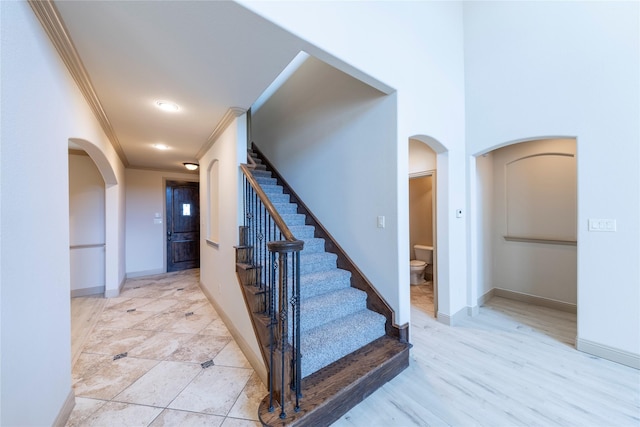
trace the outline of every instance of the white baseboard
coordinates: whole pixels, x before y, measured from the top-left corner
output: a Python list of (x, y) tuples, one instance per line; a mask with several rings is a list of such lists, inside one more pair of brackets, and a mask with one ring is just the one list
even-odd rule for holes
[(528, 303), (558, 310), (571, 313), (577, 313), (577, 308), (576, 304), (568, 303), (552, 299), (541, 297), (506, 289), (498, 288), (494, 288), (482, 297), (490, 293), (493, 294), (490, 296), (496, 296)]
[(464, 307), (451, 316), (444, 313), (438, 311), (436, 318), (437, 321), (446, 325), (451, 326), (455, 326), (459, 324), (463, 320), (469, 317), (469, 311), (470, 307)]
[(584, 339), (576, 338), (576, 348), (580, 351), (605, 359), (631, 367), (636, 369), (640, 369), (640, 355), (608, 346)]
[(72, 388), (71, 389), (54, 422), (52, 427), (64, 427), (68, 420), (75, 405), (75, 395)]
[(476, 306), (468, 307), (467, 308), (467, 315), (470, 317), (474, 317), (478, 315), (479, 313), (479, 305), (474, 305)]
[(232, 321), (225, 312), (223, 308), (216, 301), (206, 287), (200, 281), (199, 286), (209, 301), (214, 307), (220, 317), (223, 321), (232, 336), (253, 368), (264, 384), (268, 384), (268, 377), (267, 370), (261, 355), (259, 354), (255, 354), (248, 342), (244, 338), (237, 329)]
[(153, 269), (151, 270), (140, 271), (134, 272), (127, 272), (126, 274), (126, 278), (134, 278), (153, 275), (162, 274), (167, 272), (163, 269)]
[(118, 288), (114, 290), (105, 290), (104, 294), (105, 298), (115, 298), (119, 296), (124, 285), (126, 281), (126, 274), (122, 279), (118, 286)]
[(105, 293), (105, 287), (106, 286), (102, 285), (100, 286), (91, 287), (87, 288), (82, 288), (73, 290), (72, 289), (70, 294), (71, 298), (78, 297), (88, 296), (92, 295), (103, 294)]

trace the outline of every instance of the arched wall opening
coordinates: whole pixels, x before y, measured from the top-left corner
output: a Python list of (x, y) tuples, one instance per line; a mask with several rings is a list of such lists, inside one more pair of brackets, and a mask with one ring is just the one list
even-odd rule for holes
[(87, 153), (94, 162), (104, 181), (105, 185), (105, 279), (105, 296), (110, 297), (117, 296), (119, 292), (120, 281), (119, 280), (119, 246), (118, 242), (119, 224), (119, 212), (117, 192), (119, 184), (115, 172), (106, 156), (99, 147), (86, 140), (78, 138), (70, 138), (68, 142), (69, 148), (81, 150)]
[(105, 290), (105, 183), (93, 160), (83, 150), (69, 149), (69, 234), (70, 268), (70, 294), (71, 298), (100, 294), (104, 294)]
[(495, 295), (573, 313), (577, 313), (577, 247), (577, 138), (570, 136), (544, 136), (520, 139), (499, 144), (469, 157), (470, 204), (469, 238), (470, 246), (469, 256), (471, 270), (468, 292), (468, 305), (472, 307), (482, 305)]
[(446, 213), (448, 209), (448, 192), (449, 184), (447, 172), (449, 167), (447, 149), (441, 142), (432, 137), (425, 135), (414, 135), (409, 138), (409, 178), (429, 175), (433, 176), (434, 192), (433, 202), (434, 206), (433, 215), (433, 252), (432, 257), (433, 315), (441, 321), (448, 323), (448, 313), (441, 313), (440, 308), (449, 306), (449, 300), (450, 288), (448, 270), (450, 260), (448, 251), (449, 245), (449, 238), (447, 230), (449, 225)]

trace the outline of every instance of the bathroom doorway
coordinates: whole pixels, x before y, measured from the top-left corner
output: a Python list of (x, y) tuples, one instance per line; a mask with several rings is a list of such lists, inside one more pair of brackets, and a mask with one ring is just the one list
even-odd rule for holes
[[(411, 304), (435, 318), (437, 313), (437, 295), (436, 252), (435, 246), (436, 238), (436, 170), (412, 173), (409, 178), (409, 229), (410, 259), (426, 261), (427, 265), (421, 273), (417, 284), (411, 283)], [(433, 248), (430, 260), (421, 260), (414, 249), (416, 245)]]

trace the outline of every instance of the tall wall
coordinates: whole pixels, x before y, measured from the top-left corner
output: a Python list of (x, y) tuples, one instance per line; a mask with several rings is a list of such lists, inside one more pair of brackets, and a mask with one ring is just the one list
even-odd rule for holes
[[(200, 165), (201, 237), (201, 284), (204, 291), (222, 318), (249, 361), (265, 383), (267, 379), (266, 371), (239, 285), (235, 270), (235, 251), (234, 246), (238, 244), (239, 226), (243, 224), (242, 211), (242, 183), (239, 165), (247, 160), (247, 148), (246, 115), (236, 118), (216, 140), (212, 146), (199, 160)], [(211, 212), (214, 198), (220, 208), (217, 217), (211, 218)], [(217, 232), (207, 234), (212, 227), (217, 228)]]
[(126, 271), (127, 277), (135, 277), (166, 272), (166, 180), (199, 181), (199, 176), (195, 174), (132, 169), (126, 169)]
[[(252, 138), (314, 214), (392, 307), (398, 307), (397, 279), (398, 275), (397, 248), (394, 230), (398, 222), (395, 192), (397, 172), (391, 159), (395, 158), (395, 95), (385, 95), (311, 56), (252, 117)], [(377, 216), (384, 216), (388, 229), (377, 228)], [(408, 255), (402, 266), (407, 267)]]
[(69, 209), (71, 297), (104, 293), (105, 287), (105, 183), (93, 160), (86, 154), (69, 154)]
[[(640, 3), (613, 2), (470, 2), (464, 5), (467, 126), (467, 150), (469, 155), (475, 155), (518, 140), (551, 136), (577, 137), (578, 200), (577, 236), (578, 320), (578, 347), (587, 351), (640, 364), (640, 286), (640, 223), (640, 168), (640, 32), (639, 25)], [(590, 232), (587, 225), (590, 218), (616, 219), (617, 232)]]
[[(122, 193), (120, 185), (124, 182), (124, 168), (28, 4), (24, 2), (0, 2), (1, 24), (1, 77), (2, 81), (0, 138), (2, 155), (0, 169), (2, 222), (0, 226), (1, 326), (0, 340), (1, 344), (1, 425), (53, 425), (59, 415), (70, 408), (73, 401), (71, 382), (70, 323), (69, 193), (68, 148), (70, 138), (81, 138), (92, 143), (95, 148), (103, 153), (114, 173), (118, 183), (107, 189), (108, 196), (120, 201)], [(107, 224), (107, 244), (113, 241), (116, 261), (124, 255), (124, 224), (115, 222), (113, 229)], [(121, 205), (116, 203), (113, 217), (118, 218)], [(120, 274), (116, 264), (114, 279), (118, 281)]]
[[(455, 210), (466, 205), (466, 181), (465, 136), (463, 28), (462, 2), (332, 2), (316, 1), (294, 2), (259, 2), (242, 0), (242, 4), (307, 41), (307, 52), (364, 81), (376, 80), (373, 85), (388, 93), (397, 92), (397, 129), (393, 142), (395, 153), (385, 161), (385, 172), (395, 168), (392, 193), (395, 199), (397, 223), (387, 225), (386, 232), (398, 252), (392, 256), (397, 264), (394, 280), (397, 295), (390, 301), (397, 301), (396, 311), (399, 323), (408, 322), (410, 313), (409, 287), (397, 285), (409, 282), (409, 270), (404, 267), (409, 256), (408, 197), (408, 139), (416, 135), (431, 136), (442, 148), (438, 158), (438, 236), (443, 238), (438, 255), (438, 277), (441, 319), (448, 319), (466, 307), (467, 260), (466, 255), (466, 217), (455, 218)], [(390, 148), (386, 146), (379, 149), (386, 153)]]

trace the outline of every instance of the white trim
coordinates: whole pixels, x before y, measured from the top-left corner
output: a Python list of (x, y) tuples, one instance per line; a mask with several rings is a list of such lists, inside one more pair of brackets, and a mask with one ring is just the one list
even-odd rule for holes
[(467, 315), (470, 317), (474, 317), (478, 315), (479, 313), (479, 305), (474, 305), (476, 306), (468, 307), (467, 308)]
[(122, 280), (119, 284), (117, 289), (113, 290), (106, 290), (105, 293), (105, 298), (114, 298), (119, 296), (127, 278), (127, 277), (126, 273)]
[(153, 270), (149, 270), (134, 272), (130, 272), (126, 273), (126, 277), (127, 279), (154, 275), (167, 273), (164, 269), (151, 269)]
[(64, 427), (69, 419), (71, 413), (75, 406), (75, 395), (73, 389), (71, 389), (57, 416), (52, 425), (54, 427)]
[(223, 321), (230, 333), (254, 370), (260, 378), (264, 384), (268, 384), (268, 376), (266, 366), (265, 366), (261, 356), (254, 353), (249, 344), (235, 326), (233, 322), (226, 314), (224, 310), (217, 302), (209, 292), (207, 288), (200, 281), (199, 286), (220, 317)]
[(615, 348), (577, 337), (576, 340), (576, 346), (577, 350), (611, 361), (625, 365), (636, 369), (640, 369), (640, 355)]
[(496, 296), (532, 304), (571, 313), (577, 313), (577, 305), (575, 304), (537, 296), (510, 290), (499, 288), (492, 288), (493, 296)]
[(468, 318), (470, 307), (464, 307), (451, 316), (443, 313), (439, 312), (437, 314), (436, 320), (439, 322), (449, 326), (455, 326), (460, 324), (464, 319)]
[(71, 290), (70, 294), (71, 298), (87, 296), (99, 294), (104, 294), (105, 292), (105, 286), (103, 285), (99, 285), (101, 286), (90, 287)]

